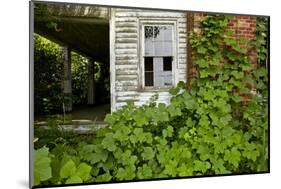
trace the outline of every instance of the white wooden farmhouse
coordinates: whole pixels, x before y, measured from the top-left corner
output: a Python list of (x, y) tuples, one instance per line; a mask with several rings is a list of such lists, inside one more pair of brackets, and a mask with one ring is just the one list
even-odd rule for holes
[[(47, 6), (50, 16), (46, 17), (35, 16), (35, 32), (61, 44), (64, 50), (63, 56), (64, 68), (63, 88), (64, 96), (69, 98), (66, 105), (68, 111), (72, 109), (71, 75), (69, 51), (74, 50), (90, 58), (92, 63), (98, 61), (103, 63), (109, 66), (108, 78), (110, 81), (110, 104), (111, 112), (123, 106), (128, 101), (134, 101), (137, 106), (146, 103), (153, 94), (158, 93), (159, 97), (158, 102), (168, 103), (170, 98), (168, 90), (180, 81), (188, 82), (190, 78), (194, 78), (194, 67), (191, 61), (191, 50), (188, 44), (188, 31), (200, 29), (200, 22), (205, 15), (202, 13), (190, 13), (178, 11), (152, 10), (147, 9), (125, 8), (116, 8), (84, 5), (66, 4), (47, 4)], [(234, 16), (229, 26), (235, 33), (239, 37), (255, 38), (255, 28), (256, 18), (252, 16)], [(100, 91), (96, 90), (93, 74), (89, 74), (89, 81), (88, 103), (93, 104), (97, 101), (96, 97), (99, 95)], [(45, 25), (51, 20), (55, 21), (60, 28), (51, 29)], [(89, 73), (94, 73), (93, 66), (89, 66)], [(257, 57), (253, 54), (253, 58)]]
[(111, 83), (111, 106), (113, 110), (122, 106), (129, 100), (133, 100), (137, 106), (146, 103), (153, 94), (159, 93), (159, 102), (168, 103), (170, 97), (168, 91), (170, 87), (175, 85), (180, 81), (186, 81), (187, 75), (187, 20), (186, 13), (166, 11), (136, 9), (112, 8), (110, 16), (110, 57)]
[[(182, 12), (139, 9), (117, 8), (110, 8), (91, 6), (56, 4), (48, 4), (47, 7), (51, 15), (48, 19), (53, 19), (61, 28), (54, 31), (46, 26), (46, 19), (35, 17), (35, 32), (57, 42), (63, 46), (64, 68), (64, 96), (69, 98), (66, 107), (70, 112), (72, 108), (71, 99), (71, 75), (69, 51), (72, 50), (77, 51), (89, 57), (94, 61), (99, 61), (109, 65), (110, 73), (110, 101), (111, 111), (118, 109), (130, 100), (134, 101), (137, 106), (146, 103), (153, 94), (159, 93), (159, 102), (168, 103), (170, 97), (168, 91), (170, 87), (175, 85), (180, 81), (186, 81), (187, 75), (187, 14)], [(94, 103), (94, 98), (99, 95), (99, 91), (95, 91), (92, 81), (89, 87), (88, 101)]]

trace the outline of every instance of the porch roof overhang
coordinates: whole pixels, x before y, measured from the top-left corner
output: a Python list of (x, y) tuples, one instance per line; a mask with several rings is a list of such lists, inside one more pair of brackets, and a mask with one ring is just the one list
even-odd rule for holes
[(61, 45), (65, 45), (74, 51), (100, 62), (109, 63), (109, 25), (110, 9), (90, 6), (73, 5), (59, 4), (47, 4), (46, 8), (48, 15), (43, 15), (37, 10), (35, 5), (34, 27), (34, 31), (39, 34)]

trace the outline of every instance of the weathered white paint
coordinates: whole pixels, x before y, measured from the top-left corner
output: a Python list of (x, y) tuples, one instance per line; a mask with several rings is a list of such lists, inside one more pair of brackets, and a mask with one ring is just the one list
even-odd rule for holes
[(111, 9), (110, 30), (110, 52), (111, 92), (111, 110), (113, 111), (125, 105), (127, 101), (132, 101), (137, 105), (145, 104), (156, 92), (159, 96), (157, 103), (168, 103), (171, 97), (168, 92), (169, 87), (164, 87), (158, 90), (155, 88), (144, 88), (143, 50), (144, 44), (142, 28), (145, 24), (159, 24), (163, 25), (167, 24), (173, 26), (173, 51), (174, 49), (173, 55), (172, 72), (165, 73), (167, 78), (169, 78), (172, 73), (172, 84), (174, 85), (180, 81), (186, 81), (187, 76), (186, 49), (187, 44), (186, 14), (178, 12), (173, 12), (149, 10), (113, 8)]
[(111, 102), (111, 112), (113, 112), (116, 108), (116, 96), (115, 79), (115, 62), (116, 58), (115, 53), (115, 9), (113, 8), (111, 9), (110, 10), (110, 92), (111, 98), (110, 96)]

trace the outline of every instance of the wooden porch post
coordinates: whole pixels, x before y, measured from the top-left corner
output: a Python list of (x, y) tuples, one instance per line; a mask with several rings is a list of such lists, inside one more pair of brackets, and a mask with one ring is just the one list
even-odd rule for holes
[(95, 74), (94, 65), (95, 60), (94, 62), (94, 60), (90, 60), (89, 64), (88, 65), (88, 104), (91, 105), (95, 104), (95, 85), (94, 72)]
[(63, 70), (63, 87), (64, 105), (64, 111), (67, 112), (72, 111), (72, 86), (71, 69), (71, 59), (70, 48), (69, 50), (68, 46), (62, 46), (62, 52)]

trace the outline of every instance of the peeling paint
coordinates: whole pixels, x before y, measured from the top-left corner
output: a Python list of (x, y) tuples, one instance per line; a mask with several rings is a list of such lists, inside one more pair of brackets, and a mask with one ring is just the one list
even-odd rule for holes
[(153, 91), (144, 91), (141, 85), (141, 72), (140, 67), (142, 57), (140, 50), (141, 39), (140, 32), (140, 26), (139, 19), (148, 19), (163, 23), (167, 20), (174, 19), (176, 22), (176, 28), (175, 28), (177, 39), (175, 40), (177, 49), (175, 68), (175, 73), (174, 77), (175, 81), (186, 80), (187, 75), (186, 71), (187, 43), (186, 15), (178, 12), (156, 11), (149, 10), (127, 9), (114, 9), (112, 17), (114, 17), (114, 29), (115, 34), (114, 47), (115, 45), (113, 61), (115, 66), (114, 74), (115, 76), (114, 84), (114, 88), (111, 88), (116, 102), (111, 109), (117, 109), (125, 105), (127, 101), (133, 101), (137, 105), (145, 104), (154, 94), (158, 93), (159, 97), (157, 103), (163, 103), (168, 104), (171, 98), (167, 88), (165, 92), (154, 89)]

